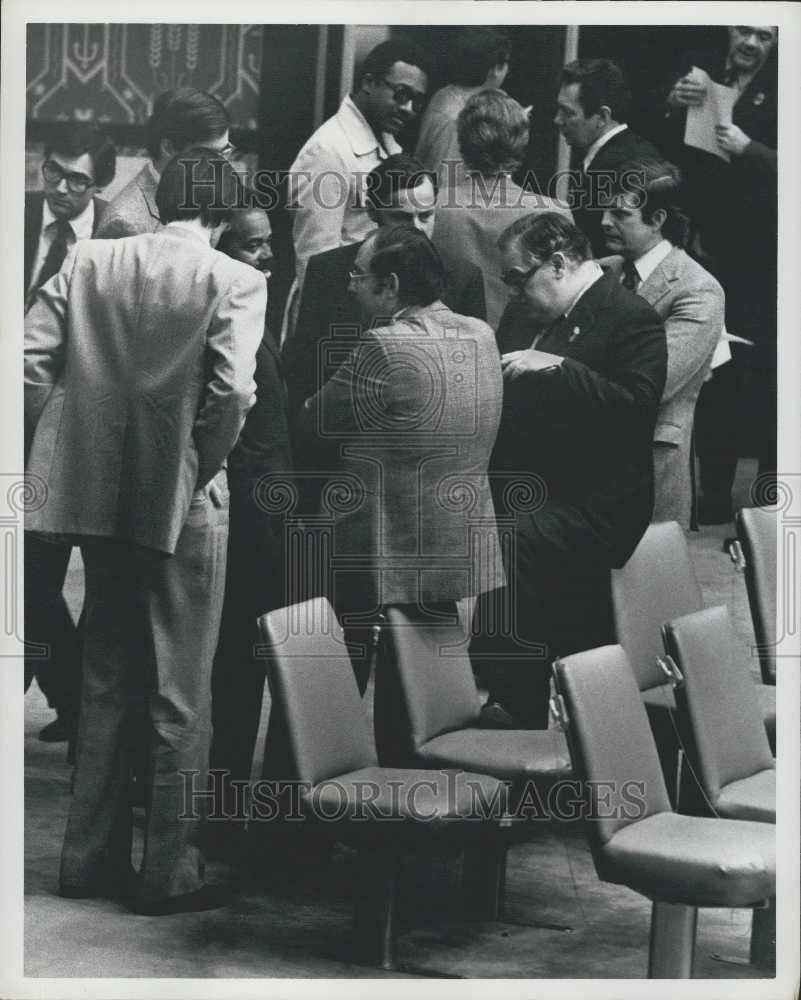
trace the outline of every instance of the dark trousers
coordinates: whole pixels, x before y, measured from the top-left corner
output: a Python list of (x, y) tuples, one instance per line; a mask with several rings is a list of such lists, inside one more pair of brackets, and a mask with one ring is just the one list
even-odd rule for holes
[(25, 532), (24, 569), (25, 573), (24, 594), (25, 603), (24, 614), (26, 650), (25, 661), (25, 691), (35, 677), (50, 706), (70, 722), (77, 722), (81, 684), (81, 651), (80, 630), (73, 621), (62, 593), (72, 546), (33, 532)]
[(508, 578), (507, 587), (481, 595), (476, 603), (470, 656), (480, 680), (489, 690), (490, 700), (498, 702), (526, 728), (544, 729), (548, 726), (551, 669), (555, 658), (613, 642), (613, 631), (609, 567), (588, 557), (582, 561), (567, 555), (527, 552), (524, 546), (518, 546), (518, 559)]
[(61, 857), (61, 886), (88, 891), (125, 877), (130, 865), (131, 813), (129, 774), (137, 736), (135, 704), (140, 690), (147, 687), (150, 747), (146, 829), (141, 888), (143, 898), (154, 899), (191, 892), (200, 887), (199, 826), (204, 802), (187, 796), (187, 787), (206, 790), (210, 731), (211, 671), (222, 606), (228, 527), (228, 496), (223, 472), (214, 480), (223, 497), (219, 505), (212, 500), (208, 488), (195, 495), (173, 556), (112, 539), (88, 538), (81, 547), (86, 573), (84, 673), (74, 789)]

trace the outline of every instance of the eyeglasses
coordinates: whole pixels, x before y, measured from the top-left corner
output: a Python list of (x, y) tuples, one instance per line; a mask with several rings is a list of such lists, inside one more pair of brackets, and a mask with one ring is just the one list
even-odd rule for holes
[(369, 272), (362, 272), (354, 270), (350, 270), (348, 274), (350, 280), (356, 280), (364, 278), (371, 276)]
[(233, 143), (229, 141), (226, 145), (219, 150), (219, 154), (226, 158), (232, 158), (237, 151), (237, 147)]
[(508, 286), (519, 291), (523, 289), (533, 274), (542, 266), (538, 263), (527, 270), (521, 270), (517, 268), (513, 268), (505, 272), (501, 276), (502, 282)]
[(82, 194), (95, 184), (93, 179), (82, 173), (64, 171), (58, 164), (48, 159), (42, 166), (43, 179), (49, 184), (58, 185), (62, 179), (66, 180), (67, 187), (74, 194)]
[(393, 91), (393, 99), (398, 106), (402, 107), (410, 103), (414, 112), (419, 114), (425, 105), (426, 101), (426, 95), (414, 90), (408, 86), (403, 84), (395, 84), (383, 77), (381, 82)]

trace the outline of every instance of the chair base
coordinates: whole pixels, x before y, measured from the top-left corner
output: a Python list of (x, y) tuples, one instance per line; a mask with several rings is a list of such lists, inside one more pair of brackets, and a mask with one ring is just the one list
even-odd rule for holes
[(675, 979), (692, 978), (697, 922), (697, 907), (661, 902), (653, 902), (649, 952), (648, 978), (657, 979)]
[(776, 960), (776, 900), (774, 896), (764, 907), (753, 909), (752, 928), (750, 947), (750, 962), (759, 968), (771, 972), (775, 972)]
[(463, 884), (467, 906), (474, 913), (485, 919), (494, 921), (501, 919), (505, 889), (507, 844), (496, 836), (494, 839), (485, 841), (480, 846), (465, 848), (463, 856)]
[(353, 957), (356, 962), (389, 970), (395, 970), (395, 909), (397, 880), (400, 864), (400, 854), (395, 848), (378, 848), (360, 849), (358, 857), (358, 876), (355, 890), (353, 932)]

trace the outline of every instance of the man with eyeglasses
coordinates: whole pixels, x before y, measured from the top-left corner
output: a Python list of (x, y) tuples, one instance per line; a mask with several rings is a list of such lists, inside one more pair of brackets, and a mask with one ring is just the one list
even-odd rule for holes
[(214, 150), (229, 159), (235, 150), (229, 139), (229, 116), (223, 104), (215, 96), (190, 87), (160, 93), (155, 99), (152, 113), (147, 125), (147, 147), (151, 158), (110, 203), (96, 235), (100, 238), (116, 238), (158, 231), (161, 227), (156, 201), (156, 191), (161, 173), (171, 158), (191, 147), (202, 147)]
[[(59, 271), (68, 251), (77, 241), (93, 237), (107, 203), (96, 194), (115, 178), (116, 150), (110, 138), (88, 125), (77, 124), (69, 126), (46, 146), (42, 165), (43, 191), (25, 193), (24, 288), (26, 307), (32, 302), (38, 288)], [(80, 638), (62, 593), (72, 546), (28, 532), (25, 536), (25, 636), (29, 651), (25, 663), (25, 690), (34, 677), (57, 717), (43, 728), (39, 735), (44, 742), (70, 742), (70, 753), (76, 736), (81, 682)], [(25, 459), (27, 464), (33, 430), (25, 419)], [(45, 655), (36, 655), (36, 647), (44, 647)]]
[[(587, 236), (560, 213), (544, 213), (517, 220), (499, 238), (504, 280), (514, 293), (497, 332), (504, 378), (503, 412), (490, 470), (497, 517), (514, 528), (514, 545), (506, 551), (508, 591), (478, 605), (476, 622), (478, 634), (470, 651), (475, 665), (485, 670), (491, 699), (483, 712), (485, 723), (511, 728), (547, 728), (550, 668), (554, 658), (613, 642), (609, 569), (622, 566), (636, 546), (650, 521), (654, 501), (652, 447), (656, 416), (666, 377), (667, 352), (664, 326), (651, 305), (621, 285), (617, 275), (604, 271), (592, 257)], [(520, 509), (514, 483), (531, 475), (539, 477), (540, 502)], [(511, 627), (492, 628), (499, 601)]]
[(298, 286), (302, 288), (307, 263), (312, 256), (345, 244), (364, 240), (374, 227), (367, 212), (366, 177), (386, 156), (402, 152), (396, 137), (421, 113), (429, 84), (425, 58), (414, 46), (403, 41), (391, 40), (374, 47), (357, 71), (352, 93), (345, 98), (336, 114), (321, 125), (300, 150), (290, 170), (288, 202), (294, 211), (293, 234)]

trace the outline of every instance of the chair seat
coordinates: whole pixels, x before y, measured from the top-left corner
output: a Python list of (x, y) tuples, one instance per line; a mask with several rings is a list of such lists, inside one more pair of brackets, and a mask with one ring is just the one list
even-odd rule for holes
[(313, 819), (336, 824), (339, 833), (343, 823), (347, 826), (345, 834), (349, 839), (397, 840), (399, 836), (425, 839), (458, 829), (461, 838), (471, 826), (479, 834), (488, 822), (496, 825), (507, 816), (508, 792), (503, 783), (488, 775), (458, 770), (430, 770), (375, 767), (361, 769), (331, 778), (314, 786), (305, 800), (306, 809)]
[(543, 779), (554, 781), (569, 777), (572, 773), (570, 758), (564, 734), (557, 730), (497, 730), (470, 728), (440, 735), (423, 744), (417, 752), (417, 758), (425, 767), (454, 767), (479, 770), (483, 773), (505, 781), (519, 782), (528, 779)]
[(725, 818), (766, 823), (776, 823), (776, 769), (769, 768), (746, 778), (732, 782), (724, 787), (715, 804), (716, 813)]
[(599, 873), (604, 880), (624, 884), (655, 901), (707, 907), (743, 907), (755, 905), (774, 896), (776, 859), (775, 826), (762, 823), (687, 816), (669, 812), (658, 813), (619, 829), (599, 851)]
[[(770, 746), (775, 756), (776, 730), (776, 708), (775, 687), (768, 685), (756, 683), (755, 687)], [(674, 713), (676, 709), (676, 703), (673, 688), (669, 682), (642, 691), (641, 695), (650, 716), (666, 713)]]

